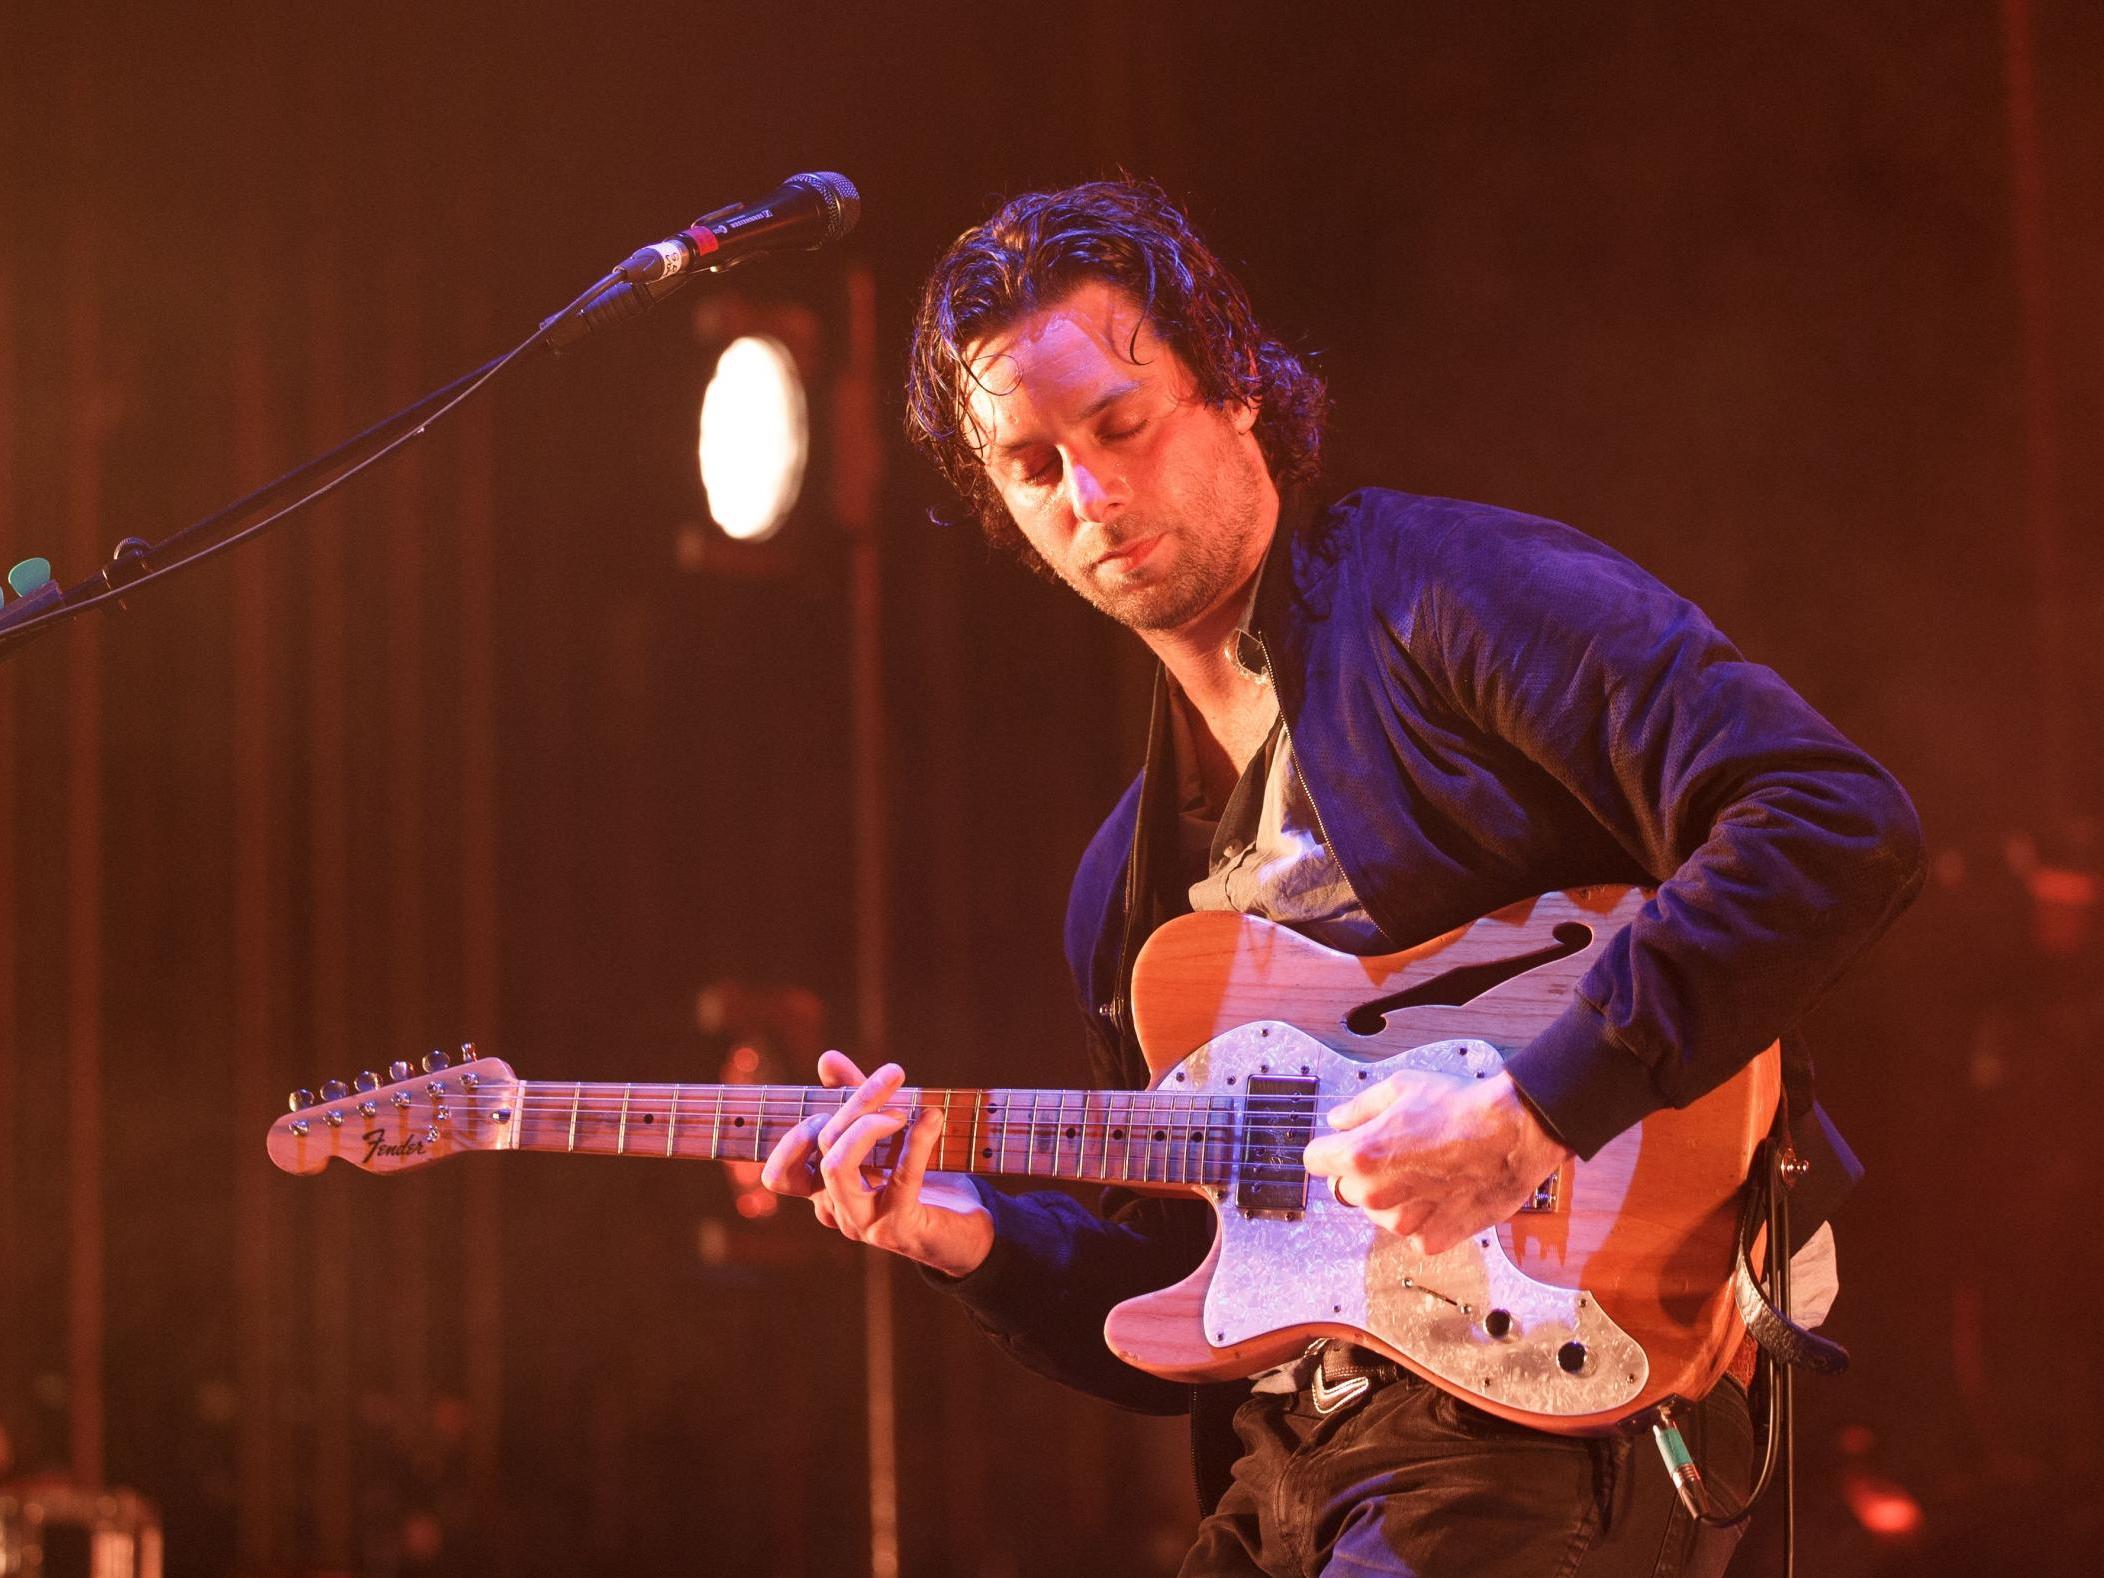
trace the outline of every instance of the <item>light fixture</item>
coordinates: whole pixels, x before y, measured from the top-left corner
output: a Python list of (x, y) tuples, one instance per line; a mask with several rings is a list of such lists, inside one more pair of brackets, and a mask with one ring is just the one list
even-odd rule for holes
[(808, 456), (808, 424), (804, 391), (795, 362), (785, 344), (769, 336), (745, 335), (733, 340), (720, 355), (702, 398), (697, 457), (709, 514), (727, 535), (741, 541), (761, 541), (773, 534), (796, 505)]

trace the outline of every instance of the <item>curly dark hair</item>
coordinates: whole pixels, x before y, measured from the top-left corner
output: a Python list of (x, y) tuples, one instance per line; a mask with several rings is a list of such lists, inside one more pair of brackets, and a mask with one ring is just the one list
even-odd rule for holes
[(1209, 406), (1255, 405), (1255, 434), (1274, 483), (1282, 492), (1315, 480), (1329, 401), (1325, 384), (1290, 349), (1257, 326), (1246, 293), (1159, 185), (1149, 180), (1098, 181), (1016, 197), (953, 243), (936, 265), (923, 291), (913, 330), (906, 395), (908, 435), (934, 462), (977, 515), (990, 541), (1032, 557), (983, 465), (968, 406), (967, 346), (1057, 302), (1086, 281), (1103, 280), (1133, 297), (1156, 334), (1183, 362)]

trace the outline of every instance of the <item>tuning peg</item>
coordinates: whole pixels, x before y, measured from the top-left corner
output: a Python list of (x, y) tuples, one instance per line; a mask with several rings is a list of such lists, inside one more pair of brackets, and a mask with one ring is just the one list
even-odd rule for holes
[(458, 1051), (459, 1059), (462, 1062), (473, 1062), (478, 1056), (478, 1051), (475, 1043), (469, 1042), (460, 1044)]
[(380, 1077), (375, 1071), (367, 1070), (358, 1074), (353, 1082), (356, 1089), (361, 1092), (370, 1092), (376, 1090), (381, 1083)]
[(316, 1104), (316, 1095), (311, 1089), (301, 1088), (291, 1092), (288, 1097), (288, 1110), (297, 1113)]
[(415, 1070), (407, 1060), (396, 1059), (389, 1065), (388, 1074), (390, 1081), (397, 1082), (409, 1079)]
[(340, 1080), (331, 1079), (322, 1087), (321, 1096), (324, 1101), (332, 1102), (344, 1099), (349, 1093), (348, 1087)]
[(450, 1066), (450, 1059), (443, 1050), (434, 1050), (423, 1057), (422, 1066), (425, 1073), (434, 1074), (441, 1072)]

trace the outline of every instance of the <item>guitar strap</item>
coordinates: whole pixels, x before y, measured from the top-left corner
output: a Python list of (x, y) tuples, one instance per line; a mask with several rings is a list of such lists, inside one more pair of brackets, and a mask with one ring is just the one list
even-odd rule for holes
[[(1789, 1228), (1789, 1195), (1808, 1165), (1793, 1150), (1784, 1112), (1779, 1109), (1774, 1132), (1756, 1149), (1740, 1223), (1732, 1287), (1738, 1312), (1754, 1341), (1777, 1362), (1821, 1373), (1837, 1373), (1848, 1368), (1849, 1355), (1843, 1346), (1796, 1323), (1788, 1317), (1789, 1248), (1793, 1241)], [(1755, 1237), (1764, 1223), (1767, 1227), (1771, 1290), (1764, 1290), (1752, 1267)]]

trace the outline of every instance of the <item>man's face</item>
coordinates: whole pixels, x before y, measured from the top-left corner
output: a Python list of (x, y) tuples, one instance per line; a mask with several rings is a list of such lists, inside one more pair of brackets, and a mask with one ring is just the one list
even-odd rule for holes
[(1253, 433), (1254, 407), (1209, 408), (1197, 395), (1188, 368), (1154, 334), (1131, 297), (1102, 282), (1087, 282), (1054, 304), (967, 348), (967, 362), (976, 381), (969, 400), (989, 475), (1024, 537), (1054, 572), (1098, 609), (1139, 632), (1181, 629), (1220, 607), (1256, 571), (1276, 518), (1278, 501)]

